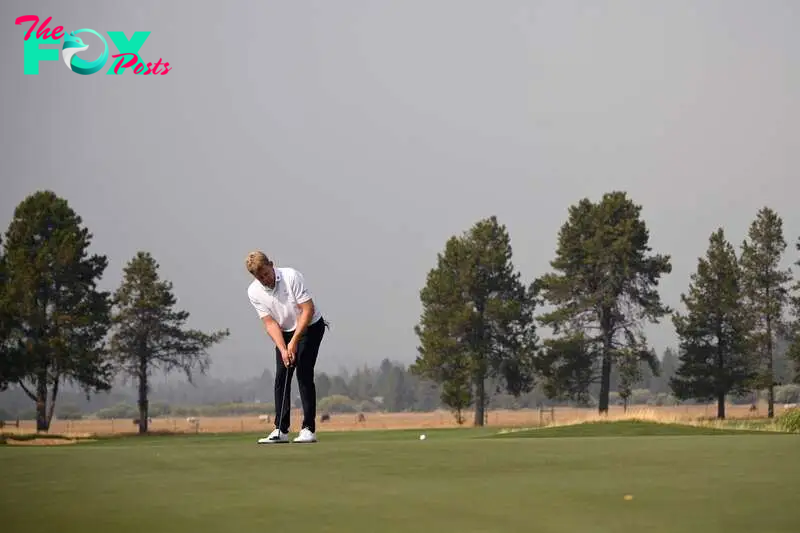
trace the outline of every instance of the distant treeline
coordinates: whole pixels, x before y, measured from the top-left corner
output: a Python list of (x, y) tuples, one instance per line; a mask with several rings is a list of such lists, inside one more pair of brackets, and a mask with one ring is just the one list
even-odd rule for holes
[[(596, 201), (584, 197), (569, 207), (547, 270), (525, 280), (514, 265), (509, 229), (494, 215), (478, 220), (470, 228), (446, 240), (418, 295), (423, 309), (414, 328), (418, 342), (414, 363), (407, 366), (388, 361), (337, 375), (320, 373), (317, 380), (319, 412), (424, 411), (445, 407), (463, 424), (465, 411), (472, 411), (474, 425), (484, 425), (486, 410), (570, 404), (595, 407), (602, 415), (613, 405), (717, 402), (717, 418), (724, 418), (727, 403), (752, 403), (766, 393), (768, 418), (774, 418), (776, 402), (794, 403), (800, 376), (800, 277), (782, 266), (787, 258), (800, 269), (800, 236), (790, 250), (780, 215), (769, 207), (759, 209), (744, 236), (729, 236), (721, 225), (707, 237), (707, 247), (680, 298), (683, 311), (664, 304), (659, 287), (662, 277), (672, 273), (672, 255), (651, 250), (650, 233), (639, 206), (623, 191), (609, 191)], [(189, 311), (178, 308), (172, 282), (160, 276), (158, 263), (150, 252), (140, 249), (124, 264), (122, 280), (114, 291), (98, 290), (109, 261), (105, 255), (89, 253), (92, 234), (66, 200), (51, 191), (37, 191), (20, 202), (0, 243), (0, 369), (0, 416), (30, 418), (35, 408), (36, 430), (47, 431), (53, 416), (130, 416), (134, 404), (140, 433), (147, 433), (149, 418), (161, 415), (215, 415), (271, 412), (273, 377), (271, 370), (249, 380), (218, 380), (206, 376), (211, 363), (209, 350), (230, 336), (228, 328), (205, 331), (188, 328)], [(658, 355), (644, 333), (646, 325), (671, 320), (677, 339), (675, 350)], [(190, 383), (160, 382), (158, 376), (182, 373)]]
[[(318, 413), (430, 411), (448, 407), (442, 404), (440, 387), (429, 381), (421, 380), (410, 373), (407, 366), (387, 359), (375, 367), (365, 366), (350, 372), (331, 374), (322, 372), (317, 374), (317, 386), (319, 401)], [(273, 374), (268, 368), (259, 376), (245, 380), (225, 380), (198, 375), (193, 385), (185, 381), (153, 385), (149, 410), (150, 417), (231, 416), (273, 414)], [(136, 387), (119, 383), (110, 392), (94, 394), (89, 399), (80, 391), (71, 388), (62, 392), (60, 404), (56, 411), (56, 419), (74, 419), (92, 417), (107, 419), (136, 418), (138, 414)], [(669, 379), (674, 375), (679, 360), (673, 349), (667, 349), (660, 359), (661, 373), (655, 377), (647, 365), (643, 366), (641, 379), (634, 388), (628, 405), (674, 405), (678, 403), (669, 390)], [(496, 385), (489, 380), (486, 389), (492, 393), (488, 409), (518, 409), (542, 406), (572, 406), (576, 403), (549, 400), (539, 387), (516, 399), (509, 394), (496, 393)], [(7, 420), (36, 418), (26, 394), (14, 387), (0, 394), (0, 417)], [(800, 399), (800, 385), (786, 385), (777, 388), (776, 399), (779, 403), (797, 403)], [(612, 375), (612, 404), (621, 405), (622, 401), (616, 390), (620, 378), (615, 371)], [(745, 404), (753, 401), (753, 395), (730, 398), (733, 403)], [(778, 372), (788, 372), (788, 366), (780, 363), (783, 359), (778, 357)], [(598, 391), (596, 386), (588, 405), (595, 406)], [(294, 403), (299, 407), (296, 384), (293, 387)]]

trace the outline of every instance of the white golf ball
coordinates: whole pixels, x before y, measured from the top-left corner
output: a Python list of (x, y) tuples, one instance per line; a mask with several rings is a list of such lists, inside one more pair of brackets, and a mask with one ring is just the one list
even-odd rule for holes
[(424, 440), (426, 439), (426, 435), (425, 434), (421, 434), (419, 438), (420, 440)]

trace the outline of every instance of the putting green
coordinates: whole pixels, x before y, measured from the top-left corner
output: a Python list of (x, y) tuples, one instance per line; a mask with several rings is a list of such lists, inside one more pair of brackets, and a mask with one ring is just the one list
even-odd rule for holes
[(321, 433), (319, 444), (256, 445), (254, 435), (185, 436), (114, 439), (94, 443), (48, 447), (0, 446), (0, 514), (6, 531), (77, 533), (268, 531), (376, 532), (423, 531), (616, 532), (796, 532), (800, 514), (796, 501), (800, 488), (800, 436), (732, 434), (618, 437), (486, 438), (492, 430), (427, 430), (427, 441), (418, 440), (419, 431)]
[(703, 427), (678, 424), (656, 423), (643, 421), (628, 420), (616, 422), (590, 422), (559, 427), (547, 427), (538, 429), (504, 432), (491, 436), (494, 438), (511, 438), (580, 437), (613, 436), (681, 436), (704, 435), (732, 435), (755, 434), (766, 435), (770, 433), (755, 430), (719, 429), (711, 427)]

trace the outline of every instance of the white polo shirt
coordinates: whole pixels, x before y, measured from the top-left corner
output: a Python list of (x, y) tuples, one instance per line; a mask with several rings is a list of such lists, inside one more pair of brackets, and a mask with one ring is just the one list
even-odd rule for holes
[[(286, 332), (295, 330), (301, 311), (300, 304), (312, 299), (312, 295), (305, 284), (303, 275), (298, 271), (290, 267), (275, 267), (276, 280), (274, 289), (269, 289), (256, 279), (252, 281), (247, 290), (249, 299), (260, 319), (268, 315), (277, 322), (282, 330)], [(319, 307), (314, 301), (314, 313), (309, 325), (318, 321), (323, 316)]]

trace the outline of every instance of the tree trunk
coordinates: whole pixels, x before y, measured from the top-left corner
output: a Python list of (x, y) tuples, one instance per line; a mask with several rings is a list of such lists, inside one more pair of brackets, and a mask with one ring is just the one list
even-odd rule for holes
[(148, 432), (148, 387), (148, 377), (147, 372), (146, 359), (143, 357), (140, 362), (138, 396), (139, 418), (139, 434), (144, 434)]
[(767, 316), (766, 324), (767, 334), (767, 368), (768, 390), (768, 418), (774, 418), (774, 370), (771, 321), (771, 317)]
[(604, 351), (602, 363), (601, 385), (599, 397), (599, 414), (607, 414), (609, 409), (610, 382), (611, 368), (611, 357), (610, 348), (604, 347)]
[(774, 384), (772, 378), (772, 359), (768, 363), (768, 379), (770, 379), (768, 390), (768, 418), (774, 418), (774, 405), (775, 401), (774, 388)]
[(50, 398), (49, 407), (47, 413), (47, 423), (48, 431), (51, 424), (52, 419), (54, 415), (54, 411), (59, 388), (59, 384), (60, 376), (56, 376), (54, 386)]
[(475, 303), (476, 311), (479, 317), (475, 334), (475, 338), (473, 342), (478, 358), (475, 377), (476, 408), (474, 415), (474, 426), (484, 426), (485, 395), (486, 361), (485, 323), (484, 315), (485, 311), (485, 302), (480, 300)]
[(607, 414), (609, 409), (610, 380), (611, 376), (612, 356), (612, 334), (611, 313), (610, 309), (603, 309), (602, 314), (601, 325), (603, 333), (603, 347), (602, 362), (601, 383), (598, 410), (600, 414)]
[(717, 390), (717, 419), (725, 419), (725, 399), (726, 391), (722, 389), (721, 379), (723, 379), (725, 367), (725, 361), (723, 351), (723, 333), (722, 324), (717, 320), (716, 329), (716, 336), (717, 340), (716, 353), (716, 362), (717, 370), (716, 374), (715, 387)]
[(476, 382), (476, 406), (474, 420), (474, 426), (484, 426), (485, 394), (485, 386), (483, 378), (479, 378)]
[(37, 375), (36, 388), (36, 426), (37, 432), (45, 432), (49, 430), (49, 421), (47, 415), (47, 378), (46, 371)]

